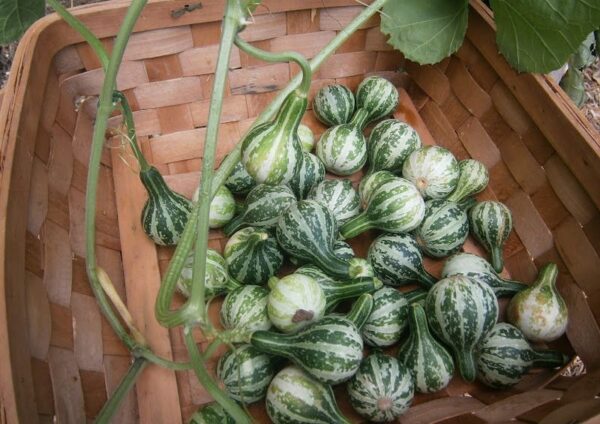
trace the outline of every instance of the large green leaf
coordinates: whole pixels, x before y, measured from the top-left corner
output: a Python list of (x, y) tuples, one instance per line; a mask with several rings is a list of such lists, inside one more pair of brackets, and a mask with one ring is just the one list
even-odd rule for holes
[(0, 44), (6, 44), (14, 41), (20, 38), (30, 25), (38, 19), (44, 16), (45, 8), (45, 0), (0, 0)]
[(494, 14), (497, 27), (497, 43), (501, 52), (515, 69), (520, 71), (546, 73), (558, 68), (565, 63), (591, 31), (597, 28), (600, 23), (600, 0), (492, 0), (491, 4)]
[(403, 53), (408, 59), (423, 64), (430, 64), (437, 63), (458, 50), (462, 44), (467, 27), (468, 13), (468, 0), (391, 0), (384, 5), (381, 21), (381, 31), (390, 36), (388, 42)]

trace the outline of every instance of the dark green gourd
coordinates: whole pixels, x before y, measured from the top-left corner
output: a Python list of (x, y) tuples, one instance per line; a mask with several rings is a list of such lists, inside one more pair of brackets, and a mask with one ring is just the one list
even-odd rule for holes
[(504, 204), (494, 201), (484, 201), (478, 203), (470, 210), (469, 214), (470, 228), (473, 235), (491, 255), (491, 262), (493, 267), (496, 272), (500, 273), (504, 267), (502, 250), (505, 242), (508, 238), (512, 229), (512, 216), (510, 210)]
[(399, 93), (393, 84), (389, 81), (381, 77), (376, 76), (372, 76), (364, 79), (359, 85), (356, 91), (356, 103), (357, 109), (364, 109), (367, 113), (366, 123), (381, 119), (391, 114), (396, 108), (399, 102)]
[(190, 419), (189, 424), (235, 424), (235, 420), (224, 410), (222, 406), (215, 402), (202, 407), (192, 415)]
[[(208, 298), (224, 294), (236, 289), (242, 285), (230, 276), (225, 259), (217, 252), (211, 249), (207, 249), (206, 254), (205, 294)], [(188, 298), (192, 288), (192, 272), (194, 257), (194, 252), (192, 249), (185, 261), (179, 278), (177, 284), (178, 291)]]
[(225, 186), (234, 194), (239, 195), (243, 195), (249, 192), (252, 188), (256, 186), (256, 183), (252, 177), (248, 174), (241, 161), (238, 161), (235, 166), (232, 172), (226, 181)]
[(373, 129), (371, 133), (367, 144), (368, 148), (368, 156), (369, 168), (368, 173), (371, 173), (382, 170), (386, 170), (397, 173), (401, 171), (403, 162), (408, 156), (413, 151), (421, 147), (421, 141), (417, 132), (409, 125), (401, 121), (394, 119), (387, 119), (377, 124)]
[(330, 127), (350, 122), (355, 110), (355, 101), (354, 96), (351, 90), (345, 86), (340, 84), (333, 84), (322, 87), (316, 94), (313, 101), (313, 110), (317, 118), (324, 124)]
[(394, 344), (399, 341), (407, 325), (408, 309), (408, 302), (402, 293), (395, 289), (387, 286), (376, 291), (373, 295), (374, 304), (372, 312), (363, 326), (361, 333), (365, 342), (370, 346), (381, 347), (386, 347)]
[(455, 190), (448, 196), (447, 200), (456, 202), (460, 202), (461, 200), (474, 195), (484, 190), (488, 184), (489, 180), (489, 174), (485, 165), (478, 161), (473, 159), (459, 160), (459, 179)]
[(311, 190), (324, 180), (325, 176), (325, 169), (323, 164), (318, 157), (310, 153), (303, 152), (302, 156), (301, 165), (298, 171), (288, 184), (298, 200), (305, 199)]
[(334, 214), (339, 225), (343, 224), (360, 213), (360, 199), (350, 180), (331, 179), (323, 181), (314, 188), (309, 195), (308, 199), (319, 201), (330, 209)]

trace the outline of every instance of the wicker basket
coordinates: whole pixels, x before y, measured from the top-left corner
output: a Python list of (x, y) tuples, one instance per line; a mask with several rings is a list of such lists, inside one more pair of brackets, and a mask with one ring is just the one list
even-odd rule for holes
[[(399, 421), (406, 424), (442, 422), (476, 423), (505, 421), (559, 423), (583, 421), (600, 412), (600, 373), (600, 281), (600, 150), (598, 135), (554, 83), (541, 76), (515, 74), (497, 52), (491, 15), (477, 0), (472, 5), (467, 39), (458, 53), (434, 67), (410, 64), (388, 46), (378, 28), (378, 18), (368, 22), (316, 72), (312, 91), (335, 81), (355, 88), (365, 74), (381, 74), (401, 86), (401, 105), (395, 115), (416, 127), (426, 144), (436, 143), (451, 149), (459, 158), (474, 157), (491, 169), (490, 187), (478, 197), (502, 200), (513, 210), (515, 228), (505, 248), (507, 275), (531, 283), (540, 265), (550, 260), (560, 265), (559, 287), (571, 310), (568, 334), (553, 346), (580, 356), (588, 371), (581, 377), (565, 377), (549, 371), (530, 374), (518, 387), (509, 391), (494, 391), (455, 378), (447, 389), (434, 395), (416, 397), (413, 407)], [(55, 15), (36, 23), (20, 44), (0, 115), (2, 134), (0, 173), (0, 251), (4, 252), (0, 268), (0, 422), (84, 423), (94, 418), (128, 366), (131, 358), (101, 315), (86, 278), (84, 262), (83, 207), (88, 157), (97, 96), (103, 75), (91, 50)], [(198, 180), (204, 134), (224, 1), (207, 0), (196, 10), (174, 18), (170, 13), (185, 6), (183, 1), (157, 1), (147, 6), (127, 50), (118, 83), (131, 102), (144, 153), (162, 172), (171, 186), (189, 196)], [(187, 360), (180, 330), (165, 330), (153, 318), (155, 296), (171, 250), (157, 249), (142, 233), (138, 217), (146, 195), (126, 153), (110, 141), (102, 159), (97, 225), (99, 262), (110, 275), (156, 353), (178, 360)], [(352, 0), (270, 0), (243, 34), (245, 39), (269, 50), (293, 49), (311, 57), (363, 8)], [(231, 149), (256, 116), (298, 69), (286, 64), (264, 64), (236, 50), (232, 56), (220, 136), (219, 160)], [(172, 373), (150, 365), (125, 402), (115, 422), (184, 423), (194, 410), (211, 399), (191, 372)], [(109, 47), (128, 4), (108, 3), (77, 9), (77, 13)], [(357, 422), (361, 421), (348, 405), (343, 386), (336, 389), (343, 412)], [(372, 234), (358, 237), (354, 246), (363, 257)], [(309, 111), (303, 120), (319, 135), (324, 129)], [(221, 250), (225, 241), (221, 232), (212, 232), (209, 246)], [(261, 404), (250, 407), (258, 422), (269, 422)], [(479, 251), (477, 244), (468, 241), (465, 250)], [(439, 263), (429, 262), (428, 269), (439, 272)]]

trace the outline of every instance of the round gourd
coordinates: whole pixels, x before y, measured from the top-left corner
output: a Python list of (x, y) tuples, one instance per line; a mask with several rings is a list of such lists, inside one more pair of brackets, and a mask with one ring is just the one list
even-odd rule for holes
[(385, 347), (393, 345), (399, 341), (407, 325), (408, 311), (408, 302), (400, 292), (393, 288), (385, 287), (376, 291), (373, 295), (374, 304), (372, 312), (363, 326), (361, 331), (364, 341), (369, 345), (379, 347)]
[(357, 109), (361, 108), (367, 111), (368, 115), (366, 122), (371, 122), (375, 120), (383, 118), (391, 114), (397, 107), (399, 100), (399, 95), (397, 90), (391, 82), (383, 78), (376, 76), (372, 76), (364, 79), (359, 85), (356, 91), (356, 105)]
[[(206, 254), (205, 292), (205, 297), (212, 297), (224, 294), (241, 286), (240, 283), (232, 279), (227, 269), (227, 264), (224, 258), (217, 252), (211, 249), (207, 249)], [(185, 261), (179, 278), (177, 284), (177, 290), (186, 297), (190, 296), (192, 285), (192, 272), (194, 257), (193, 249), (188, 255)]]
[(301, 144), (302, 150), (307, 153), (312, 151), (315, 143), (314, 135), (311, 129), (307, 126), (301, 123), (298, 128), (298, 134), (299, 140)]
[(456, 188), (447, 199), (450, 201), (459, 202), (467, 197), (472, 196), (482, 191), (487, 187), (489, 180), (489, 174), (487, 168), (479, 161), (473, 159), (459, 160), (459, 179)]
[(288, 184), (294, 193), (298, 200), (305, 199), (311, 190), (324, 180), (325, 176), (325, 169), (323, 164), (318, 157), (307, 152), (303, 152), (302, 157), (302, 163), (297, 173)]
[(308, 199), (314, 200), (319, 202), (326, 206), (334, 215), (339, 225), (341, 225), (347, 221), (360, 213), (360, 200), (358, 194), (349, 180), (332, 179), (320, 182), (308, 195)]
[(283, 263), (283, 255), (279, 248), (275, 237), (266, 230), (250, 227), (240, 230), (232, 235), (225, 245), (224, 251), (224, 255), (230, 275), (239, 282), (246, 284), (253, 284), (260, 285), (265, 283), (271, 277), (277, 273)]
[[(236, 211), (236, 206), (235, 199), (227, 187), (221, 185), (210, 204), (209, 219), (209, 228), (214, 229), (221, 228), (233, 219)], [(199, 188), (197, 188), (193, 196), (193, 201), (197, 203), (199, 196)]]
[(474, 348), (493, 327), (496, 323), (498, 318), (498, 303), (492, 289), (485, 284), (461, 275), (457, 275), (441, 280), (431, 288), (425, 302), (425, 309), (431, 330), (439, 338), (449, 347), (458, 366), (461, 375), (465, 381), (474, 381), (476, 374), (475, 363), (473, 353)]
[(484, 201), (476, 204), (469, 212), (470, 227), (473, 235), (491, 255), (491, 262), (493, 267), (496, 272), (500, 273), (504, 267), (502, 251), (504, 243), (507, 240), (512, 229), (512, 216), (510, 211), (504, 204), (494, 201)]
[(215, 402), (202, 407), (192, 415), (190, 419), (189, 424), (235, 424), (235, 420), (224, 410), (222, 406)]
[(368, 174), (360, 181), (359, 186), (359, 194), (362, 206), (365, 207), (369, 202), (374, 189), (378, 187), (382, 183), (396, 178), (396, 175), (389, 171), (378, 171)]
[(328, 126), (333, 126), (343, 124), (350, 122), (355, 110), (355, 100), (352, 91), (343, 85), (337, 84), (323, 86), (316, 94), (313, 101), (313, 110), (317, 118), (323, 123)]
[(403, 164), (402, 173), (403, 177), (414, 183), (425, 199), (443, 199), (447, 197), (456, 189), (459, 178), (459, 170), (458, 163), (452, 153), (447, 149), (437, 146), (427, 146), (416, 150), (409, 155)]
[(221, 323), (225, 329), (235, 330), (239, 336), (233, 341), (239, 341), (244, 340), (244, 337), (258, 330), (269, 330), (272, 324), (268, 316), (267, 307), (269, 290), (263, 287), (252, 285), (248, 285), (237, 288), (228, 293), (223, 302), (220, 312), (220, 317)]
[(232, 172), (225, 182), (225, 186), (229, 189), (231, 193), (238, 195), (242, 195), (248, 193), (252, 188), (256, 186), (256, 182), (252, 178), (247, 172), (243, 165), (241, 161), (238, 161), (235, 166)]
[(348, 392), (352, 407), (363, 417), (373, 422), (390, 422), (395, 420), (409, 408), (414, 396), (414, 382), (409, 370), (395, 358), (384, 354), (380, 352), (376, 352), (363, 360), (358, 371), (348, 384)]
[(417, 132), (409, 125), (401, 121), (394, 119), (387, 119), (377, 124), (373, 129), (370, 135), (367, 145), (368, 151), (369, 173), (382, 170), (386, 170), (397, 173), (401, 171), (403, 163), (410, 153), (421, 147), (421, 141)]
[(316, 147), (317, 156), (321, 159), (327, 171), (336, 175), (345, 176), (353, 174), (360, 170), (365, 165), (367, 158), (367, 150), (366, 141), (362, 131), (362, 126), (357, 124), (352, 122), (335, 126), (330, 128), (323, 133)]

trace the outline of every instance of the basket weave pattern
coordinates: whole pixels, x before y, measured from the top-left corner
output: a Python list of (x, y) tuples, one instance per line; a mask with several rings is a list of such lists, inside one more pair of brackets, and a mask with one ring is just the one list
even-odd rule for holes
[[(444, 145), (460, 159), (474, 157), (490, 169), (490, 186), (477, 198), (502, 200), (513, 212), (514, 230), (505, 247), (506, 275), (531, 283), (540, 266), (551, 260), (560, 267), (559, 288), (569, 305), (571, 322), (566, 336), (552, 346), (581, 356), (589, 373), (580, 379), (560, 377), (549, 371), (529, 375), (515, 390), (497, 392), (455, 378), (448, 388), (431, 396), (418, 395), (411, 410), (398, 421), (403, 423), (537, 421), (554, 411), (544, 422), (560, 423), (577, 412), (586, 416), (600, 409), (593, 397), (599, 392), (600, 340), (600, 257), (600, 197), (575, 163), (572, 155), (586, 150), (581, 141), (568, 138), (572, 132), (540, 126), (541, 119), (553, 119), (547, 101), (534, 98), (523, 86), (546, 84), (545, 80), (514, 74), (497, 54), (488, 21), (472, 10), (468, 36), (457, 54), (435, 66), (421, 66), (408, 62), (386, 44), (375, 17), (362, 27), (315, 73), (310, 95), (324, 85), (341, 82), (354, 90), (365, 75), (381, 74), (401, 88), (401, 105), (395, 115), (417, 128), (425, 144)], [(3, 144), (3, 156), (14, 154), (10, 183), (6, 206), (4, 293), (10, 346), (9, 374), (2, 386), (4, 416), (34, 422), (82, 423), (93, 419), (128, 367), (131, 357), (102, 317), (86, 278), (83, 224), (86, 177), (95, 108), (103, 73), (90, 48), (69, 35), (62, 38), (55, 33), (70, 31), (61, 23), (54, 23), (52, 37), (39, 39), (36, 48), (48, 51), (24, 76), (30, 85), (24, 93), (11, 86), (22, 101), (22, 111), (12, 105), (3, 107), (2, 119), (9, 123), (4, 135), (18, 134), (12, 149)], [(169, 13), (184, 2), (151, 3), (138, 32), (132, 37), (117, 81), (133, 107), (138, 137), (148, 161), (157, 167), (171, 187), (189, 197), (197, 185), (220, 29), (221, 1), (208, 2), (200, 9), (174, 20)], [(122, 141), (115, 135), (108, 139), (101, 166), (97, 220), (98, 263), (106, 270), (156, 353), (176, 361), (188, 360), (180, 329), (166, 330), (154, 321), (154, 299), (172, 250), (155, 247), (144, 235), (138, 218), (146, 196), (135, 170), (133, 157), (121, 147)], [(261, 9), (242, 37), (265, 50), (295, 50), (311, 58), (363, 8), (350, 0), (294, 1), (269, 2), (269, 12)], [(266, 64), (233, 49), (219, 136), (217, 163), (228, 153), (260, 112), (299, 69), (293, 64)], [(172, 373), (150, 365), (122, 407), (115, 422), (184, 423), (199, 405), (212, 401), (192, 372)], [(109, 48), (124, 7), (82, 10), (81, 18), (105, 31), (103, 40)], [(344, 387), (336, 388), (342, 411), (356, 422), (362, 422), (347, 403)], [(357, 254), (364, 257), (372, 233), (352, 241)], [(209, 247), (222, 251), (226, 240), (220, 231), (211, 232)], [(325, 129), (309, 110), (303, 120), (319, 136)], [(259, 422), (269, 422), (260, 404), (249, 408)], [(464, 249), (486, 256), (476, 243), (469, 240)], [(428, 269), (439, 274), (441, 262), (427, 261)], [(117, 128), (121, 117), (114, 116), (110, 125)], [(216, 317), (217, 300), (210, 311)], [(592, 165), (597, 156), (587, 156)], [(207, 341), (197, 334), (199, 344)], [(210, 364), (212, 370), (220, 351)], [(350, 177), (356, 183), (360, 173)]]

